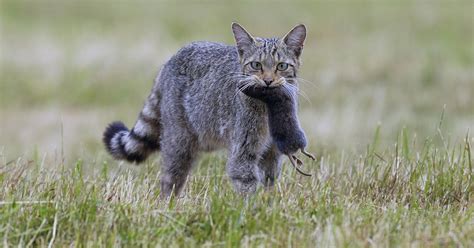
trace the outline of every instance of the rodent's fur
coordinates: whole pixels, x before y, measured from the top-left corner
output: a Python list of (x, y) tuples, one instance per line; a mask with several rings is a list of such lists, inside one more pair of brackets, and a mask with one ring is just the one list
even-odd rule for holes
[(250, 97), (258, 99), (264, 102), (267, 107), (269, 126), (271, 136), (279, 151), (286, 155), (297, 171), (303, 175), (307, 176), (311, 176), (311, 175), (299, 169), (297, 164), (301, 165), (303, 163), (295, 154), (299, 150), (305, 155), (315, 160), (315, 156), (309, 153), (305, 150), (307, 142), (304, 132), (301, 127), (297, 115), (297, 111), (296, 92), (290, 88), (280, 87), (275, 88), (256, 86), (252, 86), (244, 89), (243, 92)]
[(273, 140), (276, 144), (279, 150), (284, 154), (291, 155), (306, 147), (307, 141), (304, 133), (297, 117), (297, 104), (295, 100), (295, 96), (293, 92), (284, 90), (282, 87), (275, 88), (263, 87), (248, 87), (243, 92), (248, 96), (264, 101), (267, 107), (267, 111), (270, 133)]

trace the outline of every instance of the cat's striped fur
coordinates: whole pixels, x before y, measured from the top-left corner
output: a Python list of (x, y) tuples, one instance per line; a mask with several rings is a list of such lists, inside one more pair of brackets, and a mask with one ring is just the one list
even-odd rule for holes
[(160, 131), (161, 127), (160, 112), (160, 97), (158, 91), (153, 91), (148, 98), (143, 107), (133, 128), (130, 131), (122, 122), (118, 121), (111, 123), (106, 129), (103, 136), (103, 141), (108, 151), (115, 159), (122, 160), (126, 160), (129, 162), (139, 163), (144, 161), (150, 154), (160, 149)]

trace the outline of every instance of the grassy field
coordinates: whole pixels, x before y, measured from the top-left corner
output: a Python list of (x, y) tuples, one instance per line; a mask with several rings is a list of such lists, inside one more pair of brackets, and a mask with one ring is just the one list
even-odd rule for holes
[[(187, 2), (115, 1), (0, 1), (0, 241), (3, 246), (171, 246), (366, 247), (406, 246), (415, 247), (474, 247), (474, 171), (473, 166), (474, 94), (474, 3), (470, 1), (322, 1), (237, 3), (228, 1)], [(188, 182), (181, 198), (166, 202), (159, 199), (159, 153), (139, 167), (114, 161), (107, 155), (101, 143), (101, 133), (109, 121), (122, 120), (129, 125), (133, 123), (150, 89), (158, 68), (181, 46), (193, 40), (209, 40), (233, 43), (229, 24), (237, 20), (254, 34), (264, 36), (281, 36), (297, 23), (305, 23), (309, 31), (303, 57), (300, 109), (300, 119), (310, 141), (309, 150), (319, 155), (316, 162), (307, 161), (304, 169), (314, 174), (312, 178), (300, 177), (286, 161), (281, 179), (272, 192), (261, 191), (246, 200), (234, 193), (225, 172), (226, 153), (203, 154)]]

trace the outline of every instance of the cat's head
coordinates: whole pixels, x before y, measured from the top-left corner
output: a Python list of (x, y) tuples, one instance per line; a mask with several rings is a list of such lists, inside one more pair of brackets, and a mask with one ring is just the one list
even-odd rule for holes
[(304, 43), (306, 36), (306, 27), (302, 24), (296, 26), (282, 38), (262, 38), (254, 37), (249, 33), (240, 25), (236, 23), (232, 23), (232, 28), (244, 76), (255, 86), (262, 87), (279, 87), (288, 84), (293, 87), (296, 82), (296, 77), (300, 62), (300, 57), (302, 53)]

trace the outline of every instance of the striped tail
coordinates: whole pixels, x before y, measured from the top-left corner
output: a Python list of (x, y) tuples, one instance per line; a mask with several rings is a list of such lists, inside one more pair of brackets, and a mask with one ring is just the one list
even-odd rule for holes
[(103, 133), (103, 141), (108, 152), (117, 160), (125, 160), (129, 162), (138, 163), (142, 162), (147, 159), (150, 154), (160, 149), (159, 142), (161, 126), (160, 119), (159, 95), (152, 93), (145, 104), (133, 128), (130, 130), (121, 122), (117, 121), (110, 124)]

